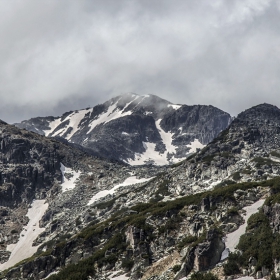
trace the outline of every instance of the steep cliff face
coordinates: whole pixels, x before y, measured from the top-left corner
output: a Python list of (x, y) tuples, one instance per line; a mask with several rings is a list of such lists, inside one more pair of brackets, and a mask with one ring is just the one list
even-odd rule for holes
[(189, 154), (195, 152), (196, 148), (200, 148), (207, 144), (212, 140), (223, 130), (228, 126), (231, 121), (230, 115), (212, 106), (194, 105), (195, 106), (180, 105), (176, 105), (153, 95), (140, 96), (133, 94), (124, 94), (94, 107), (65, 113), (60, 117), (43, 117), (34, 118), (15, 125), (19, 127), (27, 129), (40, 134), (52, 137), (58, 136), (92, 150), (99, 155), (108, 158), (118, 159), (133, 165), (138, 165), (150, 163), (158, 165), (163, 165), (173, 163), (185, 158)]
[(4, 206), (12, 206), (22, 202), (30, 203), (36, 192), (39, 197), (44, 197), (46, 192), (53, 184), (55, 180), (61, 179), (60, 168), (60, 156), (58, 152), (59, 144), (54, 142), (50, 142), (50, 145), (44, 145), (42, 142), (29, 132), (16, 129), (8, 125), (2, 124), (0, 140), (1, 146), (0, 150), (1, 160), (0, 182), (1, 186), (1, 198), (0, 203)]

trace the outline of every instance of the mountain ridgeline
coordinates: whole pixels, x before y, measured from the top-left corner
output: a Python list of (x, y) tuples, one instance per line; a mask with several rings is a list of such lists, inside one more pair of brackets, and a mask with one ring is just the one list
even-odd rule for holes
[[(237, 279), (244, 276), (253, 278), (280, 279), (280, 109), (273, 105), (262, 104), (243, 111), (233, 121), (228, 114), (211, 106), (198, 106), (175, 105), (154, 96), (142, 96), (127, 94), (115, 98), (93, 108), (66, 113), (61, 117), (34, 118), (16, 125), (26, 129), (21, 129), (2, 122), (0, 126), (0, 157), (1, 161), (0, 186), (0, 279), (17, 279), (82, 280), (97, 279), (148, 280), (185, 279), (198, 280)], [(42, 216), (31, 214), (37, 204), (36, 213), (44, 210)]]
[(176, 105), (158, 97), (153, 95), (140, 96), (135, 94), (124, 94), (92, 108), (68, 112), (59, 117), (39, 117), (24, 121), (15, 125), (20, 128), (24, 128), (40, 134), (51, 137), (61, 137), (71, 142), (82, 146), (89, 149), (99, 156), (114, 159), (121, 160), (132, 165), (152, 164), (163, 165), (177, 162), (183, 159), (189, 154), (195, 152), (197, 148), (201, 148), (210, 142), (223, 130), (230, 124), (231, 119), (230, 115), (212, 106), (196, 105), (191, 106), (185, 105)]

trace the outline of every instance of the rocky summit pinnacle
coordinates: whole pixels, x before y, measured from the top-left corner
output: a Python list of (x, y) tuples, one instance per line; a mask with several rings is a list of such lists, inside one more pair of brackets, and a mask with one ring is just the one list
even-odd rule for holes
[(231, 119), (230, 115), (212, 106), (196, 105), (191, 106), (179, 104), (174, 104), (159, 97), (154, 95), (146, 95), (142, 96), (132, 93), (127, 93), (111, 99), (102, 104), (89, 108), (64, 113), (61, 117), (39, 117), (24, 121), (15, 125), (20, 128), (24, 128), (49, 137), (61, 137), (72, 143), (80, 145), (92, 151), (102, 157), (121, 160), (132, 165), (154, 164), (159, 165), (164, 165), (177, 162), (183, 159), (188, 155), (196, 151), (196, 148), (201, 148), (212, 140), (231, 123)]
[(264, 103), (250, 108), (242, 112), (237, 116), (240, 118), (245, 118), (253, 120), (254, 119), (258, 120), (262, 119), (264, 120), (279, 119), (280, 113), (280, 109), (276, 106), (270, 104)]

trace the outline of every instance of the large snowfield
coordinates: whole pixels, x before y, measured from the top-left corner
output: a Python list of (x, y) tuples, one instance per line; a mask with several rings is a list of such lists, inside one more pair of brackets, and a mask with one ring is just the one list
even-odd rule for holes
[(28, 210), (27, 216), (29, 219), (27, 226), (24, 226), (23, 230), (20, 234), (19, 241), (15, 244), (11, 244), (7, 246), (7, 251), (12, 252), (8, 261), (0, 265), (0, 271), (4, 270), (33, 255), (37, 250), (39, 246), (31, 246), (35, 240), (46, 228), (39, 228), (39, 222), (47, 209), (49, 205), (43, 200), (34, 200), (31, 206)]

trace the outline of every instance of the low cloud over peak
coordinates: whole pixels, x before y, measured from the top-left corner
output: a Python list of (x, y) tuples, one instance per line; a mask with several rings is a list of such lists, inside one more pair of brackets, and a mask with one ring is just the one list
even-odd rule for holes
[(139, 94), (155, 94), (174, 103), (197, 104), (211, 104), (234, 115), (247, 108), (262, 102), (280, 105), (278, 98), (280, 65), (279, 61), (280, 29), (279, 1), (255, 0), (215, 1), (137, 1), (119, 0), (98, 1), (92, 0), (68, 1), (68, 0), (40, 2), (34, 0), (12, 1), (0, 2), (0, 37), (1, 41), (0, 54), (1, 61), (0, 68), (1, 97), (0, 118), (9, 122), (14, 122), (34, 116), (58, 115), (66, 111), (95, 105), (124, 92), (135, 92)]

